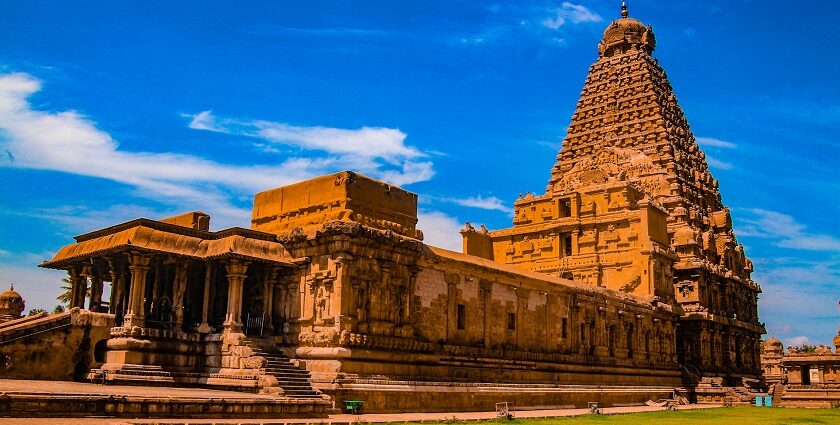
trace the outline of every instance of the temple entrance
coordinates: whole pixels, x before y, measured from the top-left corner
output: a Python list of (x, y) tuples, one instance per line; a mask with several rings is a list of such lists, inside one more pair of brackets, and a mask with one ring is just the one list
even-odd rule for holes
[(810, 372), (810, 367), (808, 366), (801, 366), (801, 377), (802, 385), (811, 385)]
[(243, 315), (242, 319), (243, 323), (243, 331), (246, 335), (257, 336), (261, 336), (265, 333), (266, 317), (266, 304), (265, 287), (263, 284), (265, 271), (260, 267), (254, 267), (253, 271), (249, 274), (244, 283)]

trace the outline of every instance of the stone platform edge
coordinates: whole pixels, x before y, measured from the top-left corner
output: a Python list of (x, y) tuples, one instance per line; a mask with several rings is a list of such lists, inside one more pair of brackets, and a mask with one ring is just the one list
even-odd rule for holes
[(257, 397), (253, 398), (242, 398), (166, 396), (157, 397), (120, 395), (62, 394), (27, 392), (15, 392), (13, 393), (0, 393), (0, 417), (90, 417), (94, 416), (119, 417), (173, 418), (180, 417), (205, 418), (302, 418), (325, 418), (332, 404), (329, 400)]

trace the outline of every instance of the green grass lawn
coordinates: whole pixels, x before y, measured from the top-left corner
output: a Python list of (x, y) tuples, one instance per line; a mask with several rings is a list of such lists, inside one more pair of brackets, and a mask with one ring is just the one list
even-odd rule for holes
[(593, 424), (631, 424), (635, 425), (658, 424), (667, 425), (714, 424), (759, 425), (792, 424), (840, 424), (840, 409), (806, 409), (784, 408), (761, 408), (744, 406), (746, 407), (737, 407), (675, 411), (669, 411), (615, 415), (591, 415), (563, 418), (541, 419), (529, 419), (497, 422), (513, 425), (562, 425)]

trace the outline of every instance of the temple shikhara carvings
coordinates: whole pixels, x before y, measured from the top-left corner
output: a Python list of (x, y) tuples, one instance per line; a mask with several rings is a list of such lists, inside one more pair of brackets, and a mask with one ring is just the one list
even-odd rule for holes
[[(67, 319), (85, 309), (91, 313), (78, 326), (106, 329), (100, 340), (87, 340), (90, 355), (74, 360), (75, 378), (102, 382), (200, 386), (258, 392), (320, 403), (365, 399), (367, 411), (487, 410), (500, 400), (535, 406), (638, 403), (671, 396), (676, 390), (697, 401), (748, 400), (749, 390), (762, 386), (759, 352), (764, 329), (757, 316), (758, 284), (751, 280), (752, 264), (735, 238), (729, 211), (662, 68), (652, 56), (656, 43), (652, 28), (629, 17), (625, 7), (620, 18), (607, 26), (544, 194), (526, 194), (514, 202), (513, 227), (493, 231), (467, 223), (463, 230), (463, 254), (426, 245), (417, 223), (417, 195), (348, 170), (256, 194), (250, 227), (211, 231), (209, 215), (197, 211), (161, 220), (138, 219), (82, 235), (41, 266), (67, 271), (72, 285), (72, 309)], [(110, 298), (103, 299), (105, 285), (110, 285)]]

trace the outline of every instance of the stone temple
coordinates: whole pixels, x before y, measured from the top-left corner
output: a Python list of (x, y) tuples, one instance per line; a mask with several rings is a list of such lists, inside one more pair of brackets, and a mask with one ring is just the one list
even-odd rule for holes
[[(765, 332), (757, 316), (758, 285), (749, 278), (753, 267), (734, 235), (730, 215), (662, 68), (652, 56), (656, 41), (651, 27), (629, 17), (625, 6), (621, 17), (607, 26), (544, 194), (528, 194), (516, 201), (512, 228), (493, 231), (467, 224), (463, 230), (463, 254), (425, 245), (417, 225), (417, 194), (347, 171), (255, 194), (251, 227), (209, 231), (209, 216), (199, 211), (161, 220), (138, 219), (79, 236), (41, 266), (68, 271), (72, 285), (72, 306), (97, 316), (72, 323), (106, 332), (89, 331), (71, 343), (83, 346), (67, 364), (73, 378), (104, 382), (236, 389), (299, 399), (364, 400), (366, 411), (444, 411), (492, 409), (495, 402), (510, 401), (519, 406), (581, 406), (593, 400), (606, 405), (641, 403), (680, 393), (702, 402), (736, 397), (761, 384), (760, 336)], [(19, 356), (0, 375), (27, 368), (27, 356)], [(109, 300), (101, 297), (106, 283), (111, 286)], [(33, 344), (16, 346), (22, 351), (39, 349)], [(63, 366), (51, 369), (67, 380)]]

